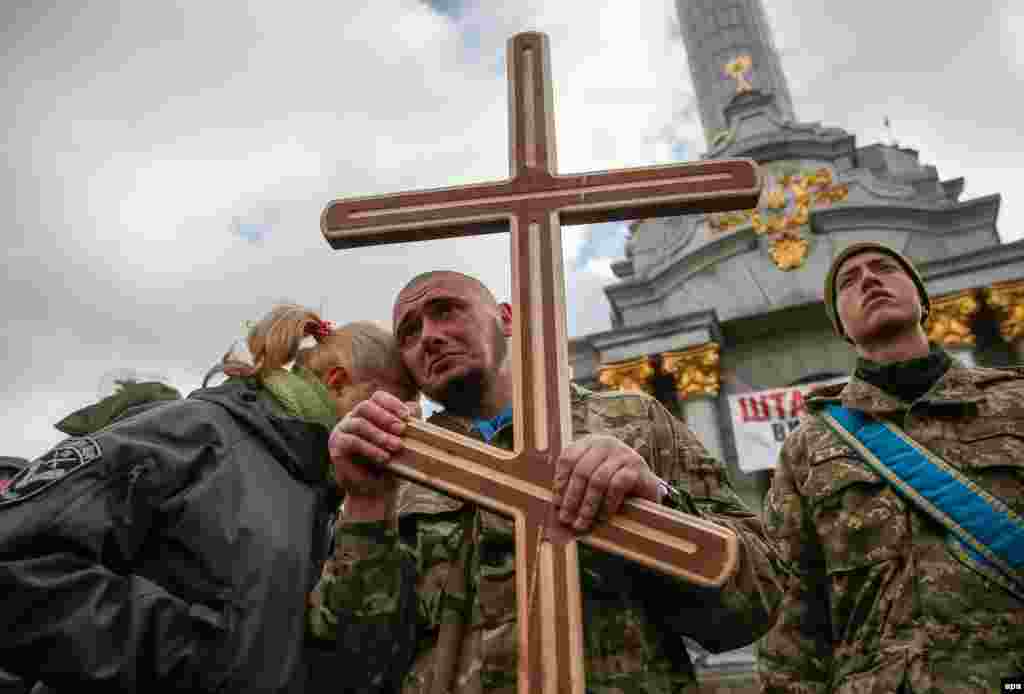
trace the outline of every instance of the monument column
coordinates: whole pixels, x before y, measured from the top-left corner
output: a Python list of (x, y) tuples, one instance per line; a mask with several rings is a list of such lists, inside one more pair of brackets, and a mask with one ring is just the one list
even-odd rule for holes
[(942, 346), (951, 354), (967, 366), (976, 366), (974, 351), (976, 340), (971, 323), (980, 308), (977, 289), (969, 289), (931, 299), (931, 311), (924, 328), (929, 340)]
[(995, 311), (999, 318), (999, 327), (1001, 336), (1012, 346), (1017, 363), (1024, 363), (1024, 279), (992, 284), (986, 291), (987, 302)]
[(736, 94), (752, 91), (773, 95), (782, 120), (795, 120), (791, 96), (761, 0), (676, 0), (678, 16), (706, 140), (709, 145), (727, 126), (724, 109)]
[(676, 391), (686, 423), (712, 456), (719, 460), (725, 460), (724, 449), (719, 419), (717, 398), (719, 391), (719, 343), (709, 342), (702, 345), (679, 351), (662, 353), (663, 369), (675, 377)]

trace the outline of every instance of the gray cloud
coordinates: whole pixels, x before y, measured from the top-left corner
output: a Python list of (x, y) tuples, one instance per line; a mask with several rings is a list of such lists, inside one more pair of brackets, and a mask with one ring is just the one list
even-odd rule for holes
[(624, 258), (625, 242), (628, 234), (627, 225), (623, 223), (607, 223), (590, 225), (575, 255), (569, 265), (571, 269), (578, 271), (586, 271), (589, 265), (596, 260), (611, 258)]
[(439, 14), (444, 15), (456, 20), (462, 17), (465, 11), (465, 7), (466, 3), (461, 0), (423, 0), (423, 3)]

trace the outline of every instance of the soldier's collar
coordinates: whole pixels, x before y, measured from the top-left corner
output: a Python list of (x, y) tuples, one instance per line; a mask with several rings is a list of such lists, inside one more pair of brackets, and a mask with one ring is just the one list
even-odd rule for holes
[[(1020, 376), (1008, 371), (989, 369), (965, 368), (953, 358), (953, 363), (920, 401), (929, 408), (957, 411), (964, 406), (976, 403), (984, 399), (985, 395), (982, 385), (990, 382)], [(807, 400), (808, 407), (816, 411), (830, 404), (841, 404), (852, 409), (879, 414), (895, 413), (907, 410), (914, 403), (909, 403), (855, 376), (844, 387), (838, 384), (818, 391)]]
[(897, 362), (879, 363), (863, 358), (858, 359), (855, 374), (856, 379), (869, 383), (902, 402), (911, 403), (916, 401), (934, 388), (953, 363), (951, 357), (937, 345), (933, 344), (927, 356)]
[(499, 431), (505, 426), (511, 423), (513, 414), (512, 406), (508, 405), (498, 415), (493, 418), (489, 419), (478, 418), (473, 420), (469, 431), (476, 431), (483, 437), (484, 441), (489, 443)]

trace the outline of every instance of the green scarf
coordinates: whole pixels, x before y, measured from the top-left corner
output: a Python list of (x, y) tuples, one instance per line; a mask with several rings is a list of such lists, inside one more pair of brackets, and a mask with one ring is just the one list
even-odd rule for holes
[[(329, 433), (339, 420), (336, 403), (327, 388), (314, 373), (302, 366), (296, 365), (290, 370), (276, 369), (260, 377), (263, 388), (272, 396), (274, 400), (288, 415), (310, 423), (317, 423), (323, 426)], [(334, 482), (334, 474), (333, 467), (329, 462), (324, 473), (329, 484)]]
[(263, 375), (260, 380), (264, 388), (269, 392), (288, 415), (308, 422), (321, 424), (329, 431), (333, 429), (339, 418), (335, 401), (327, 388), (312, 371), (302, 366), (295, 365), (291, 370), (277, 369)]

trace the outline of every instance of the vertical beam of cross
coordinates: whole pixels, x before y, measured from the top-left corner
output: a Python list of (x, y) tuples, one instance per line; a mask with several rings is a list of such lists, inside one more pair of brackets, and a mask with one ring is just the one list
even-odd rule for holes
[(578, 539), (554, 520), (551, 504), (554, 461), (571, 439), (564, 281), (560, 225), (755, 207), (762, 183), (757, 168), (750, 160), (715, 161), (558, 176), (547, 36), (525, 32), (509, 41), (510, 179), (497, 183), (333, 201), (324, 209), (320, 228), (332, 247), (339, 248), (510, 231), (515, 327), (513, 338), (515, 452), (501, 451), (421, 422), (407, 428), (404, 453), (390, 463), (400, 476), (447, 492), (513, 518), (516, 537), (516, 589), (519, 636), (519, 694), (582, 694), (584, 688), (583, 641), (578, 568), (577, 540), (700, 585), (721, 586), (734, 571), (739, 557), (736, 537), (725, 528), (640, 500), (630, 500), (619, 514)]
[[(529, 435), (521, 444), (526, 466), (543, 466), (539, 473), (548, 472), (555, 466), (551, 452), (559, 452), (570, 442), (571, 428), (568, 394), (568, 358), (560, 223), (556, 212), (527, 202), (520, 205), (514, 218), (518, 233), (512, 233), (513, 265), (527, 270), (513, 273), (513, 304), (519, 306), (520, 340), (513, 346), (523, 374), (515, 379), (515, 401), (524, 405), (514, 408), (514, 431)], [(558, 525), (548, 522), (548, 509), (537, 508), (524, 519), (524, 534), (537, 537), (538, 547), (525, 546), (520, 564), (532, 584), (527, 590), (526, 651), (521, 651), (519, 681), (528, 680), (532, 691), (553, 692), (560, 690), (580, 693), (584, 687), (581, 598), (579, 590), (577, 545), (566, 532), (557, 532)], [(557, 170), (553, 101), (550, 76), (550, 55), (542, 34), (512, 40), (509, 53), (510, 155), (510, 177), (541, 189), (550, 189)], [(544, 663), (537, 663), (537, 654), (544, 657)], [(548, 531), (540, 538), (541, 527)]]

